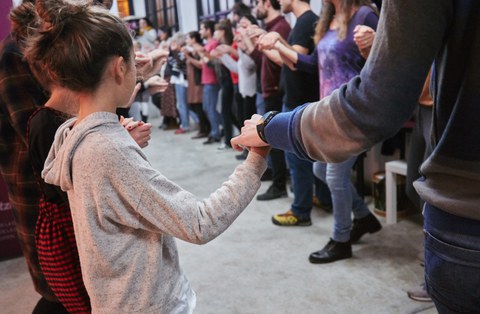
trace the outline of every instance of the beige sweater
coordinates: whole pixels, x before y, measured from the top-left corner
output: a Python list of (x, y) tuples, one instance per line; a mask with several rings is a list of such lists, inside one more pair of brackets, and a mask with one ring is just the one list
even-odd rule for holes
[(266, 168), (266, 162), (261, 156), (251, 153), (243, 164), (239, 165), (227, 181), (206, 199), (200, 200), (165, 177), (152, 167), (139, 147), (119, 123), (115, 114), (102, 112), (91, 114), (73, 128), (74, 118), (59, 127), (42, 175), (47, 183), (58, 185), (68, 193), (85, 285), (90, 296), (94, 313), (190, 313), (195, 305), (195, 295), (179, 266), (175, 237), (193, 243), (202, 244), (210, 241), (222, 233), (230, 225), (249, 203), (260, 187), (260, 177)]

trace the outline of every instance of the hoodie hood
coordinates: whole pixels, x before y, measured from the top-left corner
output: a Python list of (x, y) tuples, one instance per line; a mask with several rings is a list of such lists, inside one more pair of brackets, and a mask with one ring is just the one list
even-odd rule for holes
[(42, 177), (47, 183), (59, 186), (65, 192), (73, 188), (72, 169), (72, 160), (77, 149), (84, 139), (90, 134), (96, 132), (101, 128), (110, 124), (119, 125), (118, 118), (116, 114), (108, 112), (96, 112), (85, 117), (81, 122), (74, 126), (78, 118), (73, 118), (68, 120), (60, 126), (56, 132), (55, 137), (44, 166), (42, 173)]

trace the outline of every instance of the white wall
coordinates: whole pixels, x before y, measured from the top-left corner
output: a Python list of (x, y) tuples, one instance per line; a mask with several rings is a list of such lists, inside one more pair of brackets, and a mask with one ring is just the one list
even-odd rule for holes
[(186, 33), (194, 30), (198, 30), (198, 25), (197, 23), (198, 19), (197, 12), (196, 1), (192, 0), (177, 0), (178, 15), (179, 21), (179, 27), (181, 32)]
[(146, 15), (145, 1), (143, 0), (134, 0), (133, 3), (134, 10), (135, 14), (135, 16), (140, 17), (145, 17)]
[(322, 4), (322, 0), (311, 0), (310, 4), (313, 12), (318, 15), (320, 12), (320, 11)]

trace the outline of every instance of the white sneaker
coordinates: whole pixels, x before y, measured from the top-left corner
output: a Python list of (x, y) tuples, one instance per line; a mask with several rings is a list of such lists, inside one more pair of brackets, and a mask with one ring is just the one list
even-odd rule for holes
[(432, 301), (426, 290), (426, 288), (425, 283), (423, 283), (418, 286), (412, 289), (407, 291), (407, 293), (408, 297), (416, 301), (426, 302), (430, 302)]
[(217, 147), (218, 152), (219, 151), (228, 151), (232, 150), (232, 147), (229, 146), (224, 143), (223, 143), (221, 144)]

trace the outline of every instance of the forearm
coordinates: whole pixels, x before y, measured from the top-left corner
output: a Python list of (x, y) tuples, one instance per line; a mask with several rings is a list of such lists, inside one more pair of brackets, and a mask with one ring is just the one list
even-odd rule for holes
[[(384, 17), (379, 26), (377, 37), (368, 61), (359, 75), (327, 97), (297, 112), (290, 120), (292, 131), (289, 145), (301, 156), (307, 155), (312, 159), (330, 162), (339, 162), (356, 155), (369, 148), (378, 142), (392, 136), (409, 118), (416, 105), (419, 94), (435, 55), (442, 45), (448, 23), (447, 17), (451, 14), (448, 1), (429, 0), (422, 4), (412, 1), (388, 2), (384, 5)], [(419, 19), (417, 15), (412, 15), (410, 11), (425, 12), (421, 5), (430, 8), (426, 17)], [(268, 128), (277, 118), (276, 116), (267, 127), (266, 134), (267, 140), (270, 141)], [(392, 23), (388, 16), (403, 17)]]
[[(258, 154), (249, 154), (246, 161), (237, 167), (231, 176), (222, 185), (206, 199), (200, 200), (190, 192), (184, 190), (177, 185), (160, 175), (152, 179), (149, 183), (154, 188), (145, 191), (138, 210), (140, 215), (146, 218), (151, 226), (156, 226), (160, 232), (168, 234), (188, 242), (199, 244), (207, 243), (225, 231), (248, 205), (255, 195), (261, 183), (260, 178), (266, 168), (266, 160)], [(155, 210), (162, 203), (162, 211)]]
[(262, 51), (268, 59), (280, 66), (284, 65), (283, 64), (283, 61), (281, 57), (279, 52), (276, 50), (264, 50)]
[(290, 48), (282, 43), (278, 42), (275, 45), (275, 46), (281, 57), (284, 63), (292, 69), (294, 69), (296, 64), (297, 64), (298, 58), (298, 54), (295, 50)]

